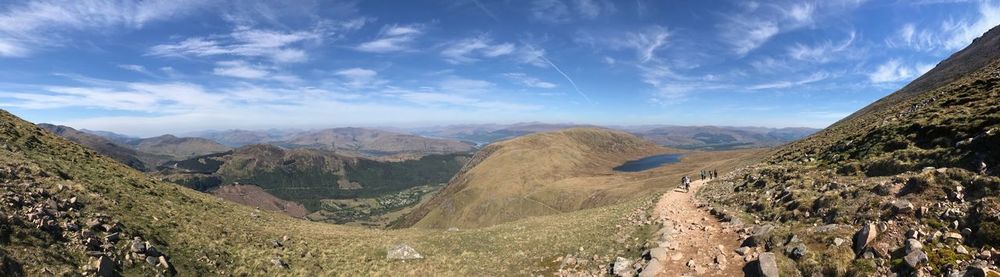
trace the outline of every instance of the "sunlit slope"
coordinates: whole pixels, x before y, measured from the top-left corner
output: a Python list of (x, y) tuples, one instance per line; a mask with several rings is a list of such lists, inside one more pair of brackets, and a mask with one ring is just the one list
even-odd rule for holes
[[(590, 265), (608, 264), (618, 254), (636, 258), (642, 239), (617, 243), (616, 238), (632, 234), (644, 234), (634, 215), (649, 205), (650, 197), (617, 205), (547, 217), (537, 217), (483, 229), (448, 232), (437, 230), (403, 230), (383, 231), (309, 222), (274, 213), (258, 211), (170, 183), (156, 181), (141, 173), (47, 132), (6, 112), (0, 112), (0, 191), (4, 202), (15, 196), (24, 201), (45, 201), (28, 190), (41, 188), (60, 201), (77, 196), (77, 219), (82, 222), (102, 214), (119, 224), (123, 238), (112, 249), (127, 249), (131, 237), (139, 236), (148, 241), (168, 257), (171, 264), (181, 276), (218, 275), (356, 275), (362, 273), (369, 275), (508, 275), (549, 274), (559, 265), (552, 262), (557, 257), (571, 253), (583, 257), (596, 257)], [(55, 273), (79, 273), (82, 266), (90, 263), (88, 259), (73, 232), (59, 228), (52, 233), (40, 231), (27, 217), (24, 209), (0, 204), (0, 255), (4, 272), (11, 275), (21, 272), (31, 276), (42, 275), (43, 269)], [(405, 242), (427, 257), (421, 261), (401, 262), (386, 259), (386, 247)], [(153, 268), (144, 262), (123, 263), (113, 266), (126, 276), (155, 275)], [(287, 269), (274, 265), (276, 259), (288, 264)], [(122, 253), (116, 250), (110, 253), (120, 262)], [(282, 241), (282, 247), (274, 247), (274, 240)]]
[(453, 227), (482, 227), (532, 216), (554, 214), (615, 203), (634, 198), (651, 188), (626, 182), (623, 178), (614, 175), (611, 169), (625, 161), (659, 153), (677, 151), (661, 147), (627, 133), (595, 128), (576, 128), (566, 130), (529, 135), (493, 144), (480, 151), (451, 181), (439, 194), (404, 219), (404, 226), (444, 228)]
[[(766, 242), (766, 248), (776, 253), (782, 266), (782, 276), (829, 274), (861, 276), (922, 274), (930, 276), (961, 275), (959, 271), (975, 266), (982, 257), (974, 250), (1000, 247), (1000, 97), (1000, 54), (970, 55), (985, 45), (995, 48), (1000, 38), (1000, 29), (995, 28), (967, 48), (941, 63), (930, 75), (948, 65), (964, 65), (963, 73), (943, 79), (926, 75), (903, 89), (814, 135), (783, 147), (764, 158), (765, 162), (735, 172), (703, 189), (701, 195), (755, 224), (773, 226), (774, 230), (758, 232), (751, 241)], [(864, 241), (852, 243), (851, 238), (868, 223), (878, 225), (877, 232)], [(793, 249), (799, 244), (807, 245), (809, 251), (802, 256), (781, 249)], [(836, 238), (846, 239), (847, 243), (839, 245), (829, 243)], [(922, 235), (904, 244), (918, 229)], [(924, 261), (915, 263), (913, 257), (929, 257)], [(911, 91), (915, 84), (927, 90)], [(917, 250), (913, 241), (924, 245)]]

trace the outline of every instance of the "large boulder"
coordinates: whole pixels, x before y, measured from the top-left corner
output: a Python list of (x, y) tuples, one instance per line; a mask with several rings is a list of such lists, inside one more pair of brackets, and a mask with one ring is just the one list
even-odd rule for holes
[(102, 255), (95, 262), (96, 272), (96, 276), (101, 277), (110, 277), (114, 276), (114, 263), (111, 259), (106, 256)]
[(927, 255), (921, 250), (916, 250), (904, 256), (904, 260), (907, 266), (911, 269), (915, 270), (920, 268), (928, 263), (929, 259)]
[(762, 226), (756, 226), (752, 228), (750, 236), (746, 238), (742, 244), (742, 246), (756, 247), (761, 246), (765, 246), (768, 240), (771, 236), (771, 233), (775, 227), (768, 225)]
[(780, 272), (778, 267), (777, 260), (774, 253), (769, 252), (765, 252), (760, 254), (757, 261), (758, 268), (757, 266), (756, 276), (765, 277), (778, 277)]
[(420, 259), (424, 258), (421, 254), (411, 247), (405, 244), (398, 244), (392, 246), (388, 248), (387, 253), (387, 258), (395, 260), (403, 260)]
[(863, 226), (860, 230), (856, 232), (854, 236), (853, 249), (855, 253), (859, 255), (867, 248), (871, 246), (876, 237), (878, 232), (876, 227), (874, 223), (869, 222)]
[(912, 239), (906, 239), (904, 249), (904, 253), (908, 254), (918, 250), (922, 250), (923, 248), (923, 244), (918, 240), (910, 238)]
[(655, 277), (659, 272), (663, 270), (663, 262), (655, 260), (653, 260), (646, 264), (646, 265), (639, 274), (638, 277)]
[(621, 257), (617, 257), (611, 269), (611, 273), (615, 276), (633, 276), (632, 269), (632, 263), (629, 259)]

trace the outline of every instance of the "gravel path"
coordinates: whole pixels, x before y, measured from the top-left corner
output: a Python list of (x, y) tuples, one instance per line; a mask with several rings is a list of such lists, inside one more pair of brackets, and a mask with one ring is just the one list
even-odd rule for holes
[(654, 216), (664, 227), (656, 233), (660, 246), (651, 250), (654, 259), (650, 262), (660, 262), (660, 267), (655, 276), (742, 276), (745, 260), (734, 251), (739, 245), (739, 238), (735, 228), (721, 222), (711, 215), (706, 208), (699, 207), (694, 194), (705, 182), (700, 180), (692, 182), (690, 193), (677, 189), (664, 193), (655, 207)]

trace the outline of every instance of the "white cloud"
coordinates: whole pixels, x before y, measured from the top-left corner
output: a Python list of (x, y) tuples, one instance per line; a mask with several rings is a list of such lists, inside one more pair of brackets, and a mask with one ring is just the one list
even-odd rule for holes
[(1000, 24), (1000, 1), (988, 0), (979, 2), (975, 19), (971, 21), (967, 20), (948, 20), (936, 27), (927, 27), (921, 28), (911, 22), (901, 26), (894, 35), (884, 41), (889, 47), (906, 48), (927, 52), (936, 51), (945, 51), (952, 52), (966, 47), (976, 38), (981, 36), (987, 31)]
[(545, 67), (549, 64), (543, 59), (546, 54), (545, 50), (531, 45), (525, 45), (520, 47), (515, 54), (515, 60), (519, 63), (532, 65), (538, 67)]
[(776, 89), (794, 87), (817, 82), (828, 79), (830, 76), (830, 74), (826, 72), (816, 72), (805, 78), (800, 80), (784, 81), (780, 81), (750, 86), (749, 89), (754, 90)]
[(653, 26), (645, 31), (632, 33), (628, 34), (625, 43), (636, 50), (640, 62), (644, 63), (649, 61), (655, 59), (655, 52), (665, 46), (670, 34), (665, 28), (658, 26)]
[(388, 25), (383, 28), (377, 38), (371, 41), (362, 43), (355, 47), (356, 50), (365, 52), (382, 53), (406, 51), (411, 50), (411, 45), (419, 36), (423, 34), (423, 27), (420, 25)]
[(914, 76), (915, 71), (909, 67), (901, 64), (899, 60), (895, 59), (892, 59), (883, 64), (878, 66), (874, 71), (869, 74), (870, 81), (874, 83), (886, 83), (897, 82), (907, 80)]
[(856, 37), (856, 33), (852, 31), (844, 41), (838, 43), (834, 43), (829, 40), (819, 44), (810, 46), (798, 43), (788, 48), (788, 52), (789, 56), (797, 60), (825, 63), (831, 61), (837, 57), (836, 55), (844, 52), (848, 50), (854, 42)]
[(786, 14), (793, 20), (799, 22), (807, 22), (812, 20), (814, 11), (815, 11), (815, 6), (810, 3), (805, 2), (792, 5), (792, 8)]
[(10, 41), (6, 41), (0, 38), (0, 57), (22, 57), (27, 55), (28, 51), (21, 46), (15, 43)]
[(440, 52), (447, 62), (455, 64), (476, 62), (480, 59), (474, 56), (481, 56), (491, 58), (512, 54), (516, 49), (515, 45), (510, 43), (500, 43), (494, 44), (493, 40), (483, 35), (451, 42)]
[(67, 43), (59, 38), (69, 32), (94, 30), (103, 31), (113, 28), (123, 28), (138, 29), (150, 22), (183, 16), (207, 5), (207, 1), (182, 0), (124, 1), (79, 0), (81, 1), (30, 1), (19, 4), (11, 4), (0, 15), (0, 56), (26, 56), (34, 46), (58, 46)]
[(213, 70), (213, 74), (221, 76), (249, 79), (261, 79), (267, 77), (270, 73), (268, 70), (259, 66), (250, 65), (244, 61), (225, 61), (221, 62), (217, 62), (216, 66)]
[(591, 20), (599, 17), (616, 12), (616, 7), (612, 1), (604, 0), (567, 0), (569, 4), (565, 1), (561, 0), (534, 0), (531, 4), (530, 10), (532, 18), (538, 21), (550, 23), (566, 23), (571, 22), (575, 18)]
[(347, 80), (347, 85), (354, 88), (358, 88), (368, 86), (377, 83), (379, 83), (377, 78), (378, 72), (374, 70), (361, 68), (350, 68), (337, 71), (335, 75), (339, 76)]
[(789, 1), (771, 2), (764, 4), (753, 2), (741, 5), (738, 10), (723, 15), (722, 23), (717, 26), (720, 30), (720, 40), (730, 46), (735, 54), (742, 57), (763, 45), (779, 34), (814, 24), (818, 20), (833, 16), (855, 8), (865, 1), (838, 1), (796, 2), (789, 3)]
[(192, 37), (173, 44), (162, 44), (151, 47), (148, 54), (156, 56), (195, 56), (199, 57), (223, 55), (232, 55), (248, 57), (263, 57), (279, 63), (292, 63), (305, 61), (307, 57), (305, 51), (300, 48), (306, 43), (321, 41), (322, 35), (320, 30), (289, 32), (256, 29), (241, 27), (229, 34), (221, 36), (201, 37)]
[(507, 73), (503, 75), (508, 78), (525, 86), (536, 88), (549, 89), (556, 88), (557, 85), (522, 73)]
[(574, 6), (580, 17), (587, 19), (593, 19), (599, 17), (599, 16), (613, 13), (617, 10), (613, 2), (605, 0), (573, 0)]
[(140, 65), (128, 64), (119, 64), (118, 67), (122, 69), (123, 69), (140, 73), (148, 74), (148, 72), (144, 67)]
[(571, 21), (571, 16), (569, 8), (566, 4), (559, 0), (536, 0), (532, 2), (530, 11), (533, 19), (540, 21), (551, 23), (565, 23)]
[(490, 92), (495, 89), (495, 84), (491, 82), (483, 80), (469, 79), (454, 77), (448, 78), (442, 81), (438, 84), (438, 89), (443, 92), (457, 94), (481, 94)]
[(945, 40), (945, 47), (949, 50), (957, 50), (963, 48), (971, 43), (976, 38), (981, 36), (987, 31), (1000, 24), (1000, 1), (994, 1), (990, 0), (981, 2), (978, 8), (979, 18), (974, 22), (969, 23), (963, 22), (948, 24), (944, 27), (946, 34), (953, 34)]

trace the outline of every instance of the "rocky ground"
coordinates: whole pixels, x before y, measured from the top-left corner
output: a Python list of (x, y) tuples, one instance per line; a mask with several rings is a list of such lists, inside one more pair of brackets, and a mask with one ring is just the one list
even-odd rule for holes
[[(80, 187), (71, 182), (58, 182), (50, 187), (51, 179), (27, 166), (0, 165), (0, 187), (4, 193), (0, 197), (0, 237), (5, 244), (11, 241), (22, 243), (41, 243), (56, 251), (64, 251), (68, 249), (89, 262), (77, 268), (44, 268), (41, 273), (52, 275), (115, 276), (124, 267), (129, 267), (149, 275), (172, 275), (177, 274), (167, 254), (157, 250), (156, 244), (143, 239), (142, 234), (132, 231), (117, 220), (105, 214), (87, 212), (84, 203), (76, 197), (81, 193)], [(6, 258), (4, 252), (0, 250), (0, 275), (17, 276), (21, 274), (23, 265)], [(69, 260), (76, 260), (76, 257), (64, 257)]]
[(803, 172), (775, 166), (757, 166), (736, 171), (719, 181), (704, 196), (715, 204), (733, 208), (726, 216), (741, 219), (749, 223), (742, 245), (751, 247), (752, 252), (760, 252), (759, 259), (747, 267), (754, 273), (771, 271), (766, 276), (808, 275), (887, 276), (1000, 276), (996, 270), (1000, 262), (996, 246), (1000, 239), (1000, 228), (996, 228), (1000, 211), (1000, 201), (990, 193), (1000, 187), (1000, 179), (954, 168), (927, 168), (920, 172), (902, 174), (888, 178), (868, 178), (846, 177), (822, 180), (808, 180), (817, 177), (810, 171)]

